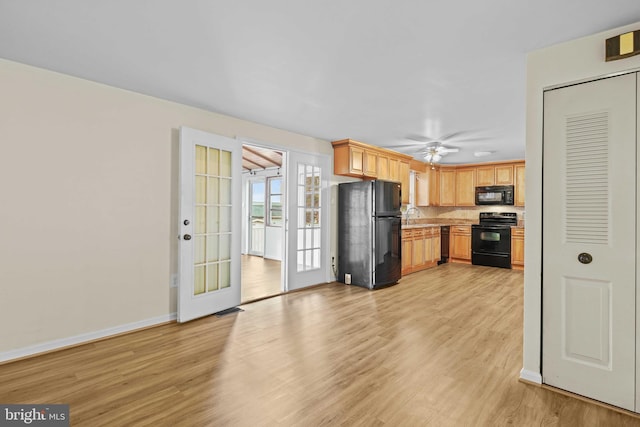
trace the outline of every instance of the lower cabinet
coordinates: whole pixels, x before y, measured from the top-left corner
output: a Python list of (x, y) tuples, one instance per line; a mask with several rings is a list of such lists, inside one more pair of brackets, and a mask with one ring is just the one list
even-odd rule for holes
[(441, 257), (441, 252), (440, 227), (437, 226), (433, 227), (423, 227), (407, 229), (403, 229), (402, 234), (402, 274), (404, 275), (423, 270), (435, 266)]
[(456, 225), (450, 227), (450, 261), (454, 262), (471, 263), (471, 225)]
[(511, 264), (513, 269), (524, 269), (524, 228), (511, 227)]

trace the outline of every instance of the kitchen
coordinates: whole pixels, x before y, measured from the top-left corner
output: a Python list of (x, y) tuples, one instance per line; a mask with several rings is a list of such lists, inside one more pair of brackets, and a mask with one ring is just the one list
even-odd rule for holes
[[(383, 180), (401, 182), (402, 223), (400, 260), (402, 276), (435, 267), (446, 262), (450, 262), (517, 269), (524, 270), (524, 223), (525, 161), (521, 160), (452, 165), (441, 165), (419, 161), (408, 155), (384, 148), (376, 147), (357, 141), (348, 139), (332, 142), (334, 149), (334, 174), (361, 178), (365, 180)], [(352, 279), (347, 266), (339, 266), (338, 280), (349, 284)], [(341, 252), (348, 250), (348, 246), (341, 246)], [(339, 236), (344, 236), (344, 231), (339, 231)]]

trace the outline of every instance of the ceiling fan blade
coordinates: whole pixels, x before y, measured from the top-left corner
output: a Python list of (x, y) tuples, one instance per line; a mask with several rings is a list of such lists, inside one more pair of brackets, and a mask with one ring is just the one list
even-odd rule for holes
[(400, 148), (408, 148), (420, 146), (424, 146), (424, 142), (417, 142), (417, 141), (414, 143), (405, 144), (393, 145), (386, 145), (381, 147), (391, 149)]
[(443, 136), (438, 140), (445, 141), (454, 138), (460, 135), (464, 135), (465, 134), (470, 133), (473, 131), (466, 130), (464, 131), (460, 131), (454, 132)]
[(455, 147), (443, 147), (445, 146), (438, 148), (438, 151), (442, 153), (455, 153), (460, 151), (460, 149)]
[(406, 138), (407, 139), (423, 143), (432, 142), (436, 141), (436, 139), (424, 136), (412, 134), (413, 135), (407, 135)]

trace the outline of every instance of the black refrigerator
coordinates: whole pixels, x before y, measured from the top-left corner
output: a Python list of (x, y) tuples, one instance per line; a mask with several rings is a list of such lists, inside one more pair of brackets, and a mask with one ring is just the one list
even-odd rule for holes
[(397, 283), (401, 276), (401, 185), (397, 182), (374, 180), (339, 184), (338, 191), (338, 280), (344, 283), (360, 286), (372, 289)]

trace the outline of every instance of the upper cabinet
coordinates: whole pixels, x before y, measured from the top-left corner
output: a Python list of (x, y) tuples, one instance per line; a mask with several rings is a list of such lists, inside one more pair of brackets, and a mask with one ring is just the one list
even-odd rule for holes
[(514, 199), (515, 206), (525, 206), (525, 162), (515, 164), (514, 168), (515, 172), (515, 201)]
[(488, 164), (490, 165), (476, 166), (476, 185), (479, 186), (504, 185), (514, 185), (514, 164)]
[(475, 206), (476, 169), (477, 168), (464, 168), (460, 169), (456, 169), (455, 188), (455, 206)]
[(410, 163), (412, 156), (373, 146), (349, 139), (332, 142), (334, 150), (334, 174), (365, 179), (381, 179), (400, 182), (402, 186), (402, 203), (407, 204), (409, 200)]
[(440, 169), (440, 206), (455, 206), (456, 200), (455, 193), (456, 195), (456, 173), (455, 169), (443, 168)]
[(428, 206), (440, 206), (440, 173), (439, 169), (429, 168), (422, 172), (416, 173), (415, 188), (415, 202), (417, 206), (425, 207)]

